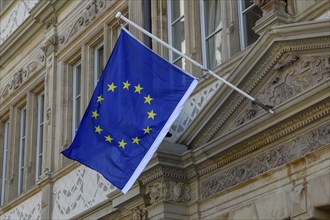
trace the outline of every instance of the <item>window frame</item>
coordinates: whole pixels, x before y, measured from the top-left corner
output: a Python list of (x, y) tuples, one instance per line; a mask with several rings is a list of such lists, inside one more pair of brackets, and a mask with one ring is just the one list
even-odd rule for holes
[(6, 195), (7, 177), (8, 158), (9, 154), (9, 132), (10, 124), (9, 119), (3, 122), (4, 135), (3, 138), (3, 149), (2, 154), (3, 158), (2, 165), (1, 186), (1, 199), (0, 204), (1, 206), (5, 204), (6, 200), (5, 201)]
[[(103, 41), (95, 47), (94, 52), (94, 76), (93, 74), (94, 88), (95, 88), (104, 69), (104, 55), (105, 57), (104, 48), (105, 50)], [(100, 58), (99, 53), (98, 53), (101, 48), (103, 49), (103, 53), (101, 59)], [(100, 68), (99, 67), (101, 63), (102, 65), (102, 71), (99, 73)]]
[[(209, 63), (209, 59), (210, 59), (207, 54), (208, 54), (207, 45), (207, 41), (219, 33), (223, 34), (224, 27), (222, 25), (217, 29), (213, 31), (207, 37), (205, 21), (206, 23), (205, 16), (205, 1), (207, 0), (199, 0), (200, 11), (200, 15), (201, 33), (201, 41), (202, 55), (202, 59), (203, 65), (210, 69), (214, 69), (218, 66), (221, 65), (222, 62), (214, 67), (210, 67)], [(220, 5), (220, 7), (223, 7), (223, 5)], [(218, 2), (221, 4), (221, 1)]]
[[(175, 24), (176, 24), (181, 20), (183, 19), (183, 22), (185, 22), (185, 14), (183, 11), (183, 15), (180, 16), (174, 20), (171, 18), (173, 17), (172, 14), (173, 10), (172, 6), (173, 1), (171, 0), (167, 0), (167, 9), (168, 29), (168, 44), (172, 46), (174, 48), (183, 53), (187, 52), (186, 51), (185, 39), (184, 42), (184, 49), (179, 49), (174, 47), (173, 42), (174, 44), (173, 36), (173, 32), (172, 30)], [(176, 55), (179, 57), (174, 58), (175, 54), (177, 53), (173, 52), (175, 51), (169, 50), (169, 62), (180, 67), (180, 68), (184, 69), (184, 58), (178, 54)], [(182, 66), (175, 64), (182, 59)], [(183, 7), (184, 10), (184, 0), (179, 0), (182, 1)], [(184, 31), (184, 39), (185, 37), (185, 29)]]
[[(45, 95), (44, 90), (37, 95), (37, 136), (36, 145), (35, 164), (36, 162), (35, 171), (35, 180), (37, 181), (41, 178), (42, 172), (42, 168), (43, 150), (44, 130), (44, 113), (45, 107), (44, 109), (45, 99)], [(39, 160), (41, 157), (41, 161)]]
[(19, 159), (18, 164), (18, 177), (17, 194), (20, 195), (24, 190), (24, 170), (25, 166), (26, 140), (26, 127), (27, 117), (26, 119), (27, 111), (27, 107), (25, 106), (21, 108), (20, 107), (19, 118), (20, 121), (19, 126), (19, 144), (18, 155)]
[[(81, 112), (80, 114), (82, 103), (82, 64), (80, 59), (79, 61), (72, 65), (72, 130), (71, 128), (72, 134), (72, 141), (78, 128), (79, 124), (80, 123), (76, 124), (77, 118), (76, 111), (77, 113), (77, 107), (79, 107), (79, 116), (81, 116)], [(79, 71), (80, 77), (80, 81), (81, 82), (77, 82), (77, 67), (79, 67), (80, 65), (80, 73)], [(78, 83), (80, 83), (80, 93), (78, 94), (76, 94), (76, 90), (77, 86)], [(76, 101), (79, 97), (80, 99), (80, 106), (77, 106), (77, 102)]]
[(244, 0), (238, 0), (238, 14), (239, 28), (239, 32), (240, 46), (241, 50), (242, 50), (249, 46), (248, 41), (247, 32), (247, 28), (246, 19), (244, 19), (244, 17), (245, 15), (256, 7), (259, 7), (254, 3), (245, 9), (243, 11), (244, 5)]

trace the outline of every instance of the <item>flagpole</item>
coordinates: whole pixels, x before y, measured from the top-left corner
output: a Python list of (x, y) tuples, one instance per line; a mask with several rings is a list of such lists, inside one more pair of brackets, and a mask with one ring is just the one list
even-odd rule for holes
[(269, 106), (265, 105), (258, 100), (235, 86), (216, 74), (212, 71), (203, 65), (194, 60), (188, 56), (184, 54), (165, 42), (149, 32), (144, 29), (121, 14), (121, 12), (118, 12), (115, 17), (118, 19), (121, 19), (131, 25), (151, 38), (155, 40), (159, 43), (176, 53), (184, 58), (197, 66), (207, 73), (218, 79), (230, 87), (235, 90), (249, 99), (254, 103), (258, 105), (265, 110), (272, 114), (276, 114), (275, 113)]

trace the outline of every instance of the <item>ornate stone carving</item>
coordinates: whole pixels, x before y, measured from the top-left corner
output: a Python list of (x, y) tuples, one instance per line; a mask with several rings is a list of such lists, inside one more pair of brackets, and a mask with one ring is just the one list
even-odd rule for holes
[(41, 49), (47, 57), (50, 53), (55, 52), (56, 52), (59, 40), (58, 41), (58, 37), (57, 34), (53, 34), (52, 36), (48, 38), (48, 39), (43, 45), (41, 48)]
[(295, 55), (290, 56), (285, 62), (283, 62), (278, 64), (274, 67), (276, 71), (277, 70), (281, 70), (284, 69), (293, 64), (299, 59), (299, 57)]
[(330, 124), (326, 124), (310, 131), (299, 135), (295, 138), (277, 147), (262, 153), (235, 166), (225, 170), (205, 180), (201, 181), (200, 190), (201, 199), (207, 198), (219, 192), (229, 188), (276, 167), (292, 161), (328, 144), (328, 138), (330, 134)]
[(132, 214), (132, 218), (130, 219), (135, 220), (145, 220), (149, 219), (147, 217), (147, 212), (141, 208), (139, 207), (137, 207), (133, 209)]
[[(257, 86), (268, 74), (272, 76), (275, 66), (283, 57), (283, 55), (290, 53), (296, 53), (299, 51), (305, 54), (309, 51), (326, 49), (330, 48), (330, 37), (319, 37), (321, 38), (299, 40), (288, 42), (282, 42), (276, 43), (269, 49), (269, 53), (262, 58), (260, 60), (257, 65), (253, 67), (244, 80), (238, 87), (244, 91), (251, 94), (252, 92)], [(218, 133), (225, 133), (229, 131), (232, 126), (237, 126), (236, 119), (233, 125), (228, 123), (228, 120), (243, 102), (246, 99), (237, 93), (233, 93), (221, 107), (217, 111), (205, 126), (202, 132), (195, 137), (195, 139), (191, 142), (190, 146), (194, 148), (198, 147), (208, 142)], [(264, 93), (261, 97), (256, 97), (265, 104), (276, 107), (273, 103), (269, 101), (269, 97), (266, 97)], [(258, 111), (255, 116), (262, 114), (266, 114), (265, 111), (257, 107)], [(329, 59), (326, 59), (326, 71), (330, 63)], [(295, 66), (304, 58), (302, 57), (296, 62)], [(316, 54), (312, 56), (320, 56)], [(285, 71), (288, 71), (289, 66)]]
[(24, 81), (28, 78), (29, 74), (28, 68), (24, 67), (25, 68), (21, 68), (18, 72), (14, 73), (14, 74), (11, 79), (4, 87), (0, 89), (0, 98), (2, 99), (6, 97), (10, 92), (18, 88), (23, 82)]
[(3, 17), (1, 17), (0, 34), (0, 46), (21, 24), (29, 17), (31, 9), (35, 7), (35, 5), (41, 0), (30, 0), (28, 1), (17, 1), (17, 2), (13, 8), (10, 13)]
[(45, 65), (39, 58), (35, 58), (35, 60), (34, 60), (25, 66), (20, 69), (12, 75), (12, 77), (0, 84), (0, 101), (7, 97), (7, 96), (15, 90), (22, 84), (34, 73), (38, 70)]
[(186, 103), (183, 109), (180, 113), (178, 117), (175, 121), (171, 127), (170, 132), (173, 136), (169, 138), (166, 139), (170, 141), (171, 142), (176, 142), (186, 130), (192, 122), (198, 115), (205, 106), (219, 89), (221, 85), (221, 81), (217, 81), (215, 82), (191, 97), (189, 99)]
[[(299, 60), (298, 56), (293, 55), (288, 57), (286, 60), (278, 64), (274, 67), (275, 71), (272, 77), (265, 86), (258, 98), (263, 102), (268, 103), (272, 106), (276, 106), (311, 88), (320, 83), (324, 82), (330, 78), (330, 56), (326, 54), (322, 55), (308, 56), (302, 56)], [(238, 119), (236, 120), (235, 125), (238, 126), (265, 112), (251, 103), (243, 115)], [(229, 129), (233, 129), (232, 125)]]
[(145, 185), (160, 177), (164, 177), (176, 179), (187, 179), (187, 177), (186, 173), (184, 169), (175, 167), (158, 165), (158, 166), (152, 168), (152, 169), (145, 172), (139, 177), (139, 180)]
[(84, 27), (88, 25), (90, 22), (94, 20), (97, 14), (103, 10), (106, 6), (107, 1), (105, 0), (101, 0), (95, 1), (97, 0), (91, 0), (90, 2), (83, 11), (81, 16), (77, 19), (75, 21), (71, 26), (69, 29), (69, 31), (61, 35), (60, 35), (59, 39), (61, 44), (65, 44), (72, 37), (77, 33)]
[(1, 219), (5, 220), (16, 219), (41, 219), (42, 199), (42, 193), (40, 192), (36, 194), (31, 196), (16, 206), (12, 207), (10, 207), (11, 209), (7, 211), (8, 210), (2, 209), (1, 212)]
[(74, 218), (77, 214), (81, 213), (81, 210), (85, 210), (109, 199), (106, 195), (116, 190), (114, 186), (112, 185), (96, 172), (82, 165), (77, 168), (61, 178), (54, 183), (53, 192), (53, 207), (51, 217), (53, 219), (67, 219)]
[(151, 204), (155, 204), (162, 201), (186, 202), (190, 201), (192, 197), (191, 194), (191, 189), (189, 185), (181, 182), (171, 181), (165, 182), (167, 181), (158, 181), (149, 187), (149, 191), (148, 193)]
[(56, 27), (57, 23), (57, 18), (55, 15), (53, 16), (46, 21), (46, 29), (49, 29), (51, 27)]

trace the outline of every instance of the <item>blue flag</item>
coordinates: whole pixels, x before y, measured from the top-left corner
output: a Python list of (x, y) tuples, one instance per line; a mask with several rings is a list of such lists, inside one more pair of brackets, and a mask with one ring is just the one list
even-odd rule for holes
[(141, 173), (161, 143), (189, 96), (197, 84), (197, 80), (160, 57), (138, 41), (126, 31), (122, 30), (118, 40), (98, 83), (88, 106), (81, 121), (75, 137), (71, 146), (62, 152), (66, 157), (79, 162), (93, 169), (101, 174), (124, 193), (128, 191)]

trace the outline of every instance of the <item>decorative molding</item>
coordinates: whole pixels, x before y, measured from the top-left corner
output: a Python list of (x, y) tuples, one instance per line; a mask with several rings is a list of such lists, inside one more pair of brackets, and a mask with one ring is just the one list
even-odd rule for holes
[(50, 53), (55, 52), (56, 52), (59, 40), (58, 41), (58, 37), (57, 34), (53, 34), (53, 35), (49, 37), (46, 41), (41, 47), (41, 49), (44, 53), (46, 57), (50, 55)]
[(76, 19), (73, 23), (69, 28), (69, 30), (65, 31), (64, 32), (64, 33), (60, 35), (59, 40), (61, 45), (66, 44), (69, 40), (71, 38), (77, 34), (79, 32), (85, 27), (89, 25), (89, 23), (95, 19), (97, 14), (104, 10), (106, 7), (107, 2), (112, 1), (114, 0), (101, 0), (95, 1), (97, 0), (91, 0), (90, 2), (81, 13), (82, 15)]
[(28, 1), (17, 1), (17, 3), (8, 15), (0, 19), (0, 46), (22, 23), (30, 16), (29, 12), (32, 10), (31, 9), (35, 7), (39, 1), (40, 0), (30, 0)]
[[(261, 92), (258, 98), (261, 101), (267, 103), (272, 106), (277, 106), (299, 94), (304, 92), (318, 84), (322, 83), (330, 79), (330, 56), (327, 52), (326, 54), (310, 55), (303, 55), (299, 58), (295, 55), (288, 56), (288, 58), (283, 62), (275, 66), (275, 71), (272, 72), (272, 76), (261, 90)], [(259, 115), (263, 113), (257, 106), (250, 104), (245, 111), (229, 128), (230, 131), (233, 128), (243, 124)], [(296, 65), (292, 64), (296, 63)]]
[(211, 158), (198, 166), (198, 171), (197, 171), (199, 175), (204, 175), (213, 171), (228, 164), (233, 161), (260, 149), (265, 146), (270, 144), (279, 139), (296, 131), (296, 130), (315, 122), (324, 118), (329, 117), (330, 113), (330, 104), (329, 100), (325, 100), (325, 101), (316, 106), (293, 118), (273, 128), (272, 130), (266, 131), (264, 133), (252, 138), (244, 143), (238, 146), (234, 149), (228, 152), (223, 152), (220, 156), (216, 156)]
[(147, 217), (147, 211), (140, 207), (138, 207), (134, 208), (131, 212), (131, 220), (145, 220), (149, 219)]
[(158, 165), (154, 167), (153, 168), (146, 171), (139, 177), (139, 181), (141, 181), (143, 185), (147, 185), (149, 183), (161, 177), (166, 178), (168, 178), (180, 180), (185, 180), (187, 179), (187, 175), (184, 169), (175, 167), (160, 165)]
[(17, 89), (26, 81), (36, 72), (46, 65), (45, 64), (42, 56), (39, 55), (39, 57), (34, 59), (34, 60), (25, 66), (21, 68), (16, 72), (10, 78), (0, 85), (0, 101), (4, 100), (7, 97), (13, 92)]
[[(248, 78), (245, 79), (238, 87), (249, 94), (252, 94), (255, 89), (264, 78), (268, 75), (271, 77), (271, 73), (276, 65), (282, 59), (285, 54), (289, 54), (311, 50), (320, 50), (330, 48), (330, 36), (311, 39), (307, 39), (292, 41), (274, 43), (269, 49), (267, 55), (260, 59), (256, 66), (253, 67), (247, 74)], [(228, 132), (228, 130), (224, 130), (227, 126), (224, 126), (246, 98), (237, 93), (232, 93), (225, 103), (218, 110), (210, 120), (201, 133), (197, 135), (190, 145), (194, 148), (198, 147), (208, 142), (219, 132)], [(257, 98), (267, 105), (272, 105), (267, 96), (265, 100)], [(266, 111), (258, 109), (261, 112), (257, 114), (266, 114)], [(252, 113), (252, 118), (254, 113)]]
[(147, 188), (147, 193), (149, 196), (150, 201), (151, 205), (154, 205), (160, 202), (168, 201), (179, 202), (183, 202), (183, 203), (191, 201), (192, 197), (191, 193), (191, 189), (189, 185), (185, 183), (181, 182), (173, 181), (157, 181)]
[(179, 139), (189, 126), (199, 114), (205, 106), (219, 89), (222, 84), (221, 81), (217, 81), (212, 84), (208, 86), (196, 94), (195, 94), (188, 99), (178, 117), (173, 124), (169, 132), (173, 135), (165, 140), (167, 140), (174, 143), (175, 142)]
[(330, 124), (326, 124), (310, 131), (299, 135), (287, 142), (275, 148), (266, 151), (237, 165), (222, 171), (213, 176), (201, 181), (199, 192), (200, 190), (201, 199), (206, 199), (217, 193), (236, 185), (284, 164), (292, 162), (292, 161), (328, 144), (328, 138), (330, 134)]
[(117, 189), (96, 172), (85, 166), (82, 165), (77, 168), (54, 183), (53, 192), (53, 202), (52, 219), (66, 219), (73, 218), (83, 210), (86, 210), (108, 199), (106, 195), (116, 190)]
[(14, 207), (8, 211), (0, 215), (0, 219), (6, 220), (15, 219), (41, 219), (42, 199), (42, 194), (41, 192), (29, 197), (29, 198), (18, 205)]

